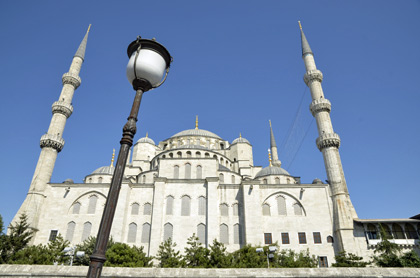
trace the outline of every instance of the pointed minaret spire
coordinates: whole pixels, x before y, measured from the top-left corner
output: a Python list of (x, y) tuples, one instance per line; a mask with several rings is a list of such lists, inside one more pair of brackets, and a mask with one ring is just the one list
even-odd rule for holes
[(79, 46), (78, 50), (77, 50), (75, 55), (73, 56), (75, 57), (79, 57), (83, 60), (84, 60), (86, 48), (88, 36), (91, 26), (91, 24), (90, 24), (86, 33), (80, 45)]
[(276, 144), (272, 128), (271, 121), (272, 120), (269, 120), (270, 128), (270, 147), (273, 159), (272, 161), (272, 165), (277, 167), (281, 167), (281, 162), (278, 157), (278, 153)]
[(307, 54), (312, 54), (313, 56), (313, 53), (311, 49), (303, 31), (302, 28), (300, 21), (298, 21), (300, 29), (301, 35), (301, 42), (302, 52), (302, 56), (305, 56)]
[(316, 140), (317, 147), (322, 152), (328, 181), (331, 191), (331, 195), (333, 207), (333, 223), (335, 238), (337, 237), (338, 251), (346, 251), (350, 253), (356, 253), (354, 248), (357, 244), (354, 241), (353, 229), (354, 231), (353, 220), (358, 217), (350, 199), (339, 152), (340, 142), (340, 137), (334, 131), (330, 116), (331, 104), (325, 97), (321, 83), (323, 80), (323, 75), (321, 71), (317, 69), (313, 55), (299, 22), (302, 42), (302, 52), (306, 70), (304, 77), (304, 81), (310, 90), (312, 101), (310, 105), (310, 111), (316, 120), (319, 136)]
[(195, 129), (198, 129), (198, 115), (196, 115)]
[(115, 149), (113, 149), (112, 160), (111, 158), (111, 163), (110, 167), (114, 167), (113, 162), (114, 164), (115, 153)]

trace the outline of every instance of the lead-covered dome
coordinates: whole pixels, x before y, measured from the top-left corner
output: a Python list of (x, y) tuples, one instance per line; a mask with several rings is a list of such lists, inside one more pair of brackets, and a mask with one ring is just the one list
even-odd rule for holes
[(175, 134), (171, 138), (175, 137), (188, 136), (198, 136), (207, 137), (211, 137), (219, 139), (223, 139), (221, 137), (212, 132), (206, 130), (200, 129), (188, 129)]
[(153, 145), (157, 145), (155, 143), (151, 138), (147, 137), (143, 137), (141, 138), (136, 142), (139, 143), (148, 143)]
[(236, 140), (233, 140), (231, 145), (239, 143), (246, 143), (250, 144), (250, 142), (246, 139), (241, 136), (240, 137), (235, 139)]
[(105, 166), (101, 167), (92, 172), (92, 174), (103, 174), (101, 175), (106, 174), (113, 175), (115, 168), (112, 166)]
[(285, 175), (290, 176), (290, 174), (284, 169), (280, 167), (270, 166), (265, 168), (264, 168), (256, 174), (255, 178), (264, 177), (262, 176), (277, 175)]

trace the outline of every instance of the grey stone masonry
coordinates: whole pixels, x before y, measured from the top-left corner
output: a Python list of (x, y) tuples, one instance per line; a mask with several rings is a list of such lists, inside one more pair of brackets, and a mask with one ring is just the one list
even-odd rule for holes
[[(390, 277), (420, 277), (420, 269), (416, 268), (279, 268), (263, 269), (259, 268), (249, 269), (207, 269), (197, 268), (193, 269), (189, 268), (132, 268), (104, 267), (101, 276), (106, 277), (193, 277), (280, 277), (350, 277), (379, 277), (383, 278)], [(82, 266), (19, 265), (0, 265), (0, 277), (10, 278), (41, 277), (61, 278), (68, 277), (86, 277), (88, 266)]]

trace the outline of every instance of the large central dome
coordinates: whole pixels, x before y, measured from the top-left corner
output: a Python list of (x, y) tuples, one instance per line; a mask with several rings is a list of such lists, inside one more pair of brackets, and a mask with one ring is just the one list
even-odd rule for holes
[(209, 131), (201, 129), (188, 129), (175, 134), (171, 138), (175, 137), (188, 136), (198, 136), (207, 137), (211, 137), (219, 139), (223, 139), (221, 137)]

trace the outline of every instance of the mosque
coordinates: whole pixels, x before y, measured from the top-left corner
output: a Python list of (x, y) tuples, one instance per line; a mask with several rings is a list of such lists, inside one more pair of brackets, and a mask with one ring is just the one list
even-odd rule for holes
[[(301, 28), (302, 55), (306, 71), (303, 78), (311, 93), (312, 99), (310, 111), (315, 118), (319, 135), (315, 143), (323, 156), (328, 184), (318, 179), (309, 184), (301, 183), (300, 178), (289, 173), (283, 168), (278, 156), (275, 138), (270, 124), (270, 161), (267, 167), (255, 166), (253, 160), (253, 148), (250, 142), (241, 136), (230, 143), (213, 132), (198, 128), (198, 121), (193, 129), (181, 131), (157, 143), (146, 135), (134, 144), (126, 166), (111, 233), (113, 240), (143, 247), (147, 255), (155, 255), (161, 242), (171, 237), (181, 251), (185, 248), (188, 237), (195, 233), (205, 247), (216, 239), (226, 245), (228, 251), (234, 251), (247, 244), (258, 245), (269, 245), (277, 243), (281, 249), (306, 250), (318, 257), (320, 267), (329, 267), (334, 260), (334, 256), (343, 250), (362, 256), (368, 260), (373, 253), (374, 246), (381, 241), (379, 234), (379, 225), (404, 249), (415, 249), (419, 252), (420, 217), (405, 219), (359, 219), (350, 199), (339, 153), (340, 137), (334, 131), (330, 117), (331, 103), (325, 98), (321, 84), (324, 75), (317, 69), (313, 53)], [(110, 165), (99, 168), (87, 175), (82, 183), (75, 183), (70, 179), (60, 183), (52, 183), (51, 178), (57, 156), (64, 146), (63, 133), (66, 122), (73, 112), (72, 99), (75, 91), (81, 83), (79, 75), (84, 60), (89, 28), (72, 60), (69, 72), (62, 76), (63, 87), (58, 100), (52, 104), (52, 119), (47, 133), (42, 136), (40, 142), (41, 152), (27, 196), (13, 220), (17, 221), (21, 214), (25, 213), (34, 232), (33, 244), (45, 244), (61, 235), (75, 245), (84, 241), (90, 236), (96, 236), (114, 170), (113, 157)]]

